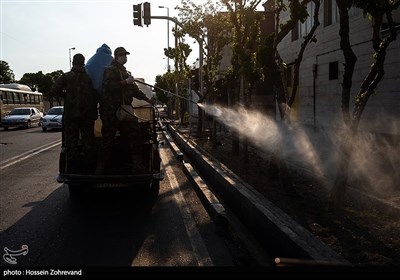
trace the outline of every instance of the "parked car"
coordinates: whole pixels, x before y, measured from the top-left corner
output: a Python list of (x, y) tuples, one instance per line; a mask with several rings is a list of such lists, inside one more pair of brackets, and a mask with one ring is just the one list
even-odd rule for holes
[(22, 127), (29, 128), (33, 126), (33, 125), (37, 125), (40, 126), (42, 121), (43, 115), (44, 114), (37, 109), (33, 107), (18, 107), (20, 108), (15, 108), (11, 110), (11, 112), (6, 115), (1, 121), (4, 130), (6, 130), (11, 127)]
[(65, 106), (55, 106), (51, 108), (50, 108), (43, 118), (42, 123), (42, 129), (43, 131), (47, 131), (49, 129), (61, 129), (62, 127), (62, 118), (64, 107)]

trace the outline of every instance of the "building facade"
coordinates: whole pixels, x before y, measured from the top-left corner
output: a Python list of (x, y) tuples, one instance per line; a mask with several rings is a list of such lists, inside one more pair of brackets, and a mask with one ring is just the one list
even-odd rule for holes
[[(292, 112), (295, 119), (304, 124), (309, 124), (326, 127), (340, 127), (343, 123), (341, 108), (342, 81), (344, 72), (344, 56), (340, 48), (339, 23), (339, 15), (336, 0), (322, 0), (319, 15), (320, 25), (317, 29), (315, 35), (318, 42), (309, 44), (306, 48), (300, 69), (299, 86)], [(388, 49), (384, 66), (385, 73), (383, 78), (376, 89), (376, 93), (371, 96), (364, 111), (359, 128), (367, 131), (400, 135), (400, 35), (397, 40), (391, 43)], [(354, 101), (362, 83), (369, 71), (373, 58), (374, 51), (372, 47), (372, 22), (364, 15), (362, 10), (353, 7), (349, 10), (350, 42), (358, 60), (355, 67), (351, 92), (350, 107), (351, 112), (354, 105)], [(304, 24), (300, 24), (288, 34), (278, 46), (279, 53), (288, 66), (287, 83), (289, 90), (292, 84), (291, 80), (293, 76), (293, 64), (299, 52), (304, 35), (308, 33), (312, 26), (312, 17), (309, 17)], [(313, 15), (314, 9), (314, 4), (311, 0), (307, 5), (308, 14)], [(399, 8), (393, 14), (395, 22), (400, 23)], [(281, 22), (285, 22), (290, 15), (286, 13), (281, 16)], [(388, 34), (387, 30), (382, 29), (380, 33), (384, 36)], [(400, 33), (400, 28), (397, 24), (397, 32)]]

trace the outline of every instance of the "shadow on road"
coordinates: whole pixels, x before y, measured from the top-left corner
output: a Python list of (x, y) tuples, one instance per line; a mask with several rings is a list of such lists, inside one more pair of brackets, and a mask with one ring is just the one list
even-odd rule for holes
[[(139, 197), (133, 198), (134, 194), (123, 190), (102, 190), (96, 191), (80, 199), (70, 199), (67, 188), (59, 187), (40, 203), (30, 204), (32, 210), (5, 231), (0, 234), (0, 249), (6, 247), (12, 250), (20, 249), (22, 245), (28, 245), (29, 253), (25, 256), (18, 256), (17, 265), (30, 266), (72, 265), (79, 266), (95, 265), (120, 266), (129, 266), (141, 247), (144, 239), (152, 228), (152, 213), (142, 207)], [(8, 265), (3, 259), (1, 265)]]

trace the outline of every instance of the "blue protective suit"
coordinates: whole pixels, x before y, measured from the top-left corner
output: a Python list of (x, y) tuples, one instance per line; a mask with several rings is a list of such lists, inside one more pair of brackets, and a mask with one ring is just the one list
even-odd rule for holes
[(113, 58), (111, 54), (112, 53), (110, 48), (107, 44), (103, 44), (100, 48), (98, 48), (96, 52), (87, 62), (85, 66), (86, 70), (92, 81), (93, 87), (100, 96), (102, 89), (102, 85), (103, 75), (105, 68), (111, 65)]

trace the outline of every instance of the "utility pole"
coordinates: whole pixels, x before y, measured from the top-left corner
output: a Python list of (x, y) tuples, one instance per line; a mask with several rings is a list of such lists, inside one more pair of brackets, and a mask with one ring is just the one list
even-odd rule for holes
[[(169, 19), (167, 22), (167, 49), (169, 49), (169, 35), (170, 31), (169, 26)], [(170, 71), (169, 56), (167, 56), (167, 72), (171, 72)], [(167, 10), (167, 17), (169, 17), (169, 7), (163, 6), (159, 6), (159, 8), (166, 8)]]
[[(195, 38), (199, 45), (199, 75), (200, 91), (200, 95), (203, 96), (203, 92), (204, 88), (203, 85), (203, 75), (202, 71), (203, 65), (203, 41), (199, 38)], [(181, 22), (180, 22), (175, 18), (170, 17), (166, 16), (151, 16), (152, 19), (165, 19), (171, 21), (172, 21), (177, 25), (184, 29), (184, 27)]]
[(69, 56), (70, 70), (72, 69), (72, 65), (71, 54), (71, 50), (75, 50), (75, 47), (71, 47), (73, 48), (69, 48)]

